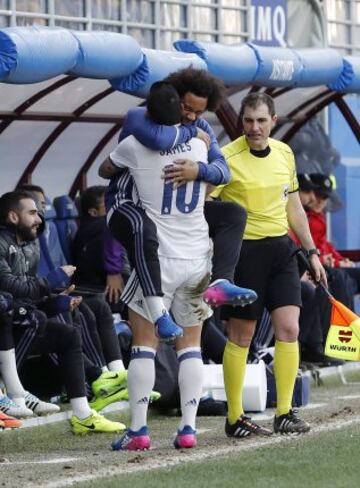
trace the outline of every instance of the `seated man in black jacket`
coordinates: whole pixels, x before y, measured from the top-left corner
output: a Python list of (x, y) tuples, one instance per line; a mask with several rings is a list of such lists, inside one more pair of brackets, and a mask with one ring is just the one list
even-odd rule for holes
[(109, 303), (115, 305), (119, 300), (124, 284), (124, 277), (130, 274), (125, 252), (121, 244), (111, 234), (106, 224), (105, 193), (107, 187), (98, 185), (87, 188), (82, 194), (80, 201), (81, 216), (78, 230), (73, 243), (72, 253), (76, 267), (74, 281), (77, 285), (85, 288), (90, 287), (100, 292), (106, 292)]
[[(60, 277), (55, 275), (50, 278), (39, 278), (30, 271), (37, 268), (38, 250), (36, 245), (37, 231), (42, 222), (35, 203), (30, 193), (17, 191), (4, 194), (0, 199), (0, 290), (11, 293), (15, 299), (28, 299), (39, 307), (50, 297), (52, 288), (71, 273), (71, 269), (67, 270), (64, 266), (59, 272)], [(84, 364), (81, 349), (81, 342), (78, 330), (69, 325), (45, 318), (41, 327), (41, 333), (28, 338), (32, 342), (30, 352), (46, 353), (53, 352), (58, 354), (60, 367), (65, 374), (67, 388), (74, 414), (71, 420), (72, 429), (74, 433), (99, 432), (113, 432), (123, 430), (123, 424), (109, 421), (90, 409), (85, 393)], [(92, 385), (94, 393), (98, 393), (99, 387), (113, 387), (117, 381), (118, 386), (122, 383), (126, 384), (126, 374), (115, 373), (105, 378), (99, 370), (95, 376)], [(77, 305), (70, 297), (62, 296), (55, 297), (55, 304), (63, 307), (66, 301), (68, 310)]]

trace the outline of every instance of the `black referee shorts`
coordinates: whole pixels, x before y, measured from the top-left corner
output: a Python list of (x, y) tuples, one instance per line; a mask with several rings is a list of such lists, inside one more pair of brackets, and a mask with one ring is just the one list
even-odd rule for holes
[(244, 240), (240, 256), (235, 272), (235, 285), (255, 290), (258, 295), (258, 299), (253, 304), (242, 307), (223, 307), (224, 318), (232, 317), (251, 320), (257, 320), (261, 318), (265, 306), (269, 312), (277, 308), (290, 305), (301, 306), (301, 287), (297, 259), (293, 254), (296, 247), (291, 239), (287, 235), (279, 237), (271, 237), (258, 240)]

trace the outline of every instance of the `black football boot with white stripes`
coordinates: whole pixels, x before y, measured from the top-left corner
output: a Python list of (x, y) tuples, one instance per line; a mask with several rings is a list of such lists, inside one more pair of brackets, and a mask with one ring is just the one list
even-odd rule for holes
[(260, 426), (251, 420), (251, 418), (244, 415), (241, 415), (237, 421), (233, 424), (228, 423), (230, 422), (226, 418), (225, 432), (228, 437), (238, 438), (242, 438), (250, 436), (252, 434), (260, 436), (270, 436), (274, 433), (270, 430)]
[(299, 418), (297, 414), (297, 410), (291, 410), (287, 413), (274, 418), (274, 432), (282, 434), (291, 434), (295, 433), (299, 434), (308, 432), (311, 428), (309, 424), (303, 420)]

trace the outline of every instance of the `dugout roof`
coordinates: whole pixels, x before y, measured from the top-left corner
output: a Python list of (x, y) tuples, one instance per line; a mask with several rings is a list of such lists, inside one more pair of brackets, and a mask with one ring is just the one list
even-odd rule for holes
[[(80, 190), (88, 185), (98, 183), (97, 170), (98, 166), (114, 147), (121, 127), (123, 118), (128, 109), (144, 102), (141, 98), (116, 91), (105, 80), (93, 80), (68, 76), (62, 76), (36, 84), (24, 85), (1, 84), (0, 139), (1, 166), (6, 165), (6, 171), (2, 171), (1, 192), (7, 191), (12, 188), (20, 181), (31, 181), (44, 187), (51, 196), (70, 193), (73, 197)], [(274, 131), (275, 137), (288, 142), (295, 133), (311, 118), (332, 102), (336, 103), (356, 136), (360, 142), (360, 130), (359, 123), (351, 112), (342, 95), (325, 87), (312, 87), (308, 88), (294, 88), (266, 89), (270, 94), (275, 97), (279, 122)], [(206, 113), (206, 117), (213, 127), (221, 145), (241, 134), (241, 122), (239, 118), (239, 109), (242, 98), (250, 90), (264, 90), (263, 87), (233, 87), (228, 90), (228, 97), (216, 114)]]

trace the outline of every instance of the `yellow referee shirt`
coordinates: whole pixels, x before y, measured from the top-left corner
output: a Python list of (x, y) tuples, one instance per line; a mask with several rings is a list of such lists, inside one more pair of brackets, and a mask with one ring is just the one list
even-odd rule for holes
[(222, 150), (231, 172), (231, 181), (226, 185), (217, 187), (212, 193), (211, 197), (218, 197), (222, 200), (235, 202), (246, 208), (248, 215), (244, 235), (244, 239), (254, 240), (269, 237), (281, 236), (287, 234), (289, 228), (286, 211), (286, 207), (289, 193), (297, 191), (298, 186), (294, 156), (289, 146), (275, 139), (269, 138), (270, 153), (264, 157), (258, 157), (251, 154), (246, 138), (243, 136), (223, 147)]

